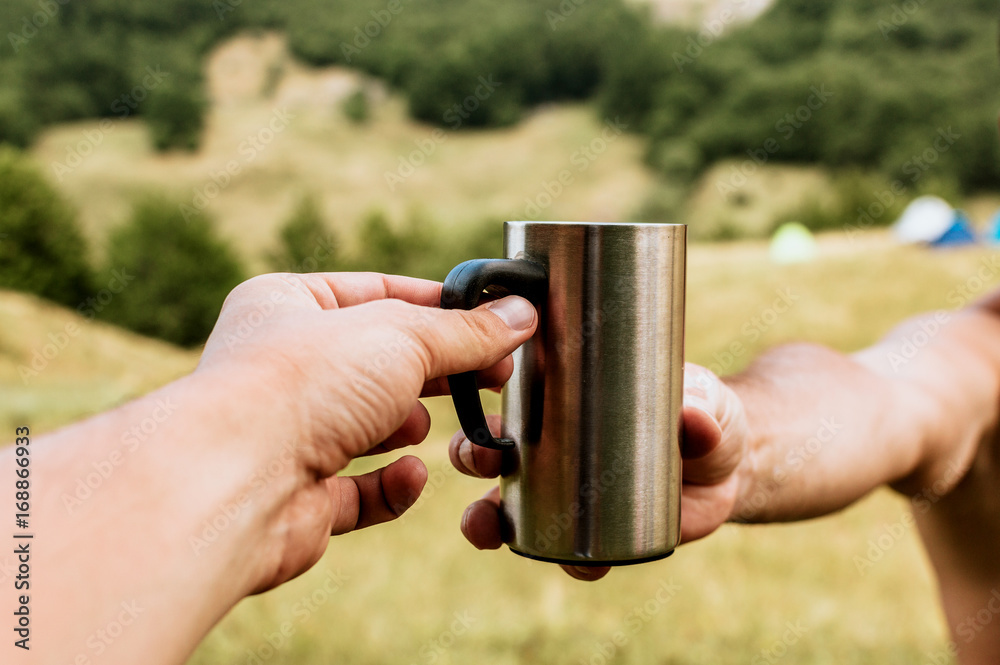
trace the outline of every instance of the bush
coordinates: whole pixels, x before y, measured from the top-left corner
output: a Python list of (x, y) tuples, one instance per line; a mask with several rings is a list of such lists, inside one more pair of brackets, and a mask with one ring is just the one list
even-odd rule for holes
[(460, 230), (441, 230), (439, 226), (419, 212), (411, 213), (406, 223), (400, 228), (394, 228), (382, 211), (372, 211), (360, 225), (357, 238), (358, 250), (348, 269), (404, 275), (442, 281), (453, 267), (465, 260), (476, 258), (494, 258), (502, 256), (502, 223), (498, 220), (487, 220), (477, 224), (464, 225)]
[(340, 270), (340, 265), (337, 255), (337, 242), (334, 234), (326, 228), (317, 202), (312, 196), (304, 196), (280, 230), (278, 250), (268, 256), (268, 263), (274, 271), (304, 273), (311, 272), (330, 272)]
[(180, 345), (189, 346), (203, 342), (211, 332), (225, 298), (231, 289), (243, 279), (244, 272), (232, 250), (217, 236), (210, 219), (201, 213), (189, 215), (187, 223), (177, 203), (158, 196), (148, 196), (137, 203), (128, 222), (111, 234), (108, 247), (107, 273), (117, 270), (133, 279), (126, 288), (115, 296), (101, 313), (103, 318), (143, 334), (157, 337)]
[[(30, 145), (38, 130), (38, 124), (34, 114), (27, 107), (16, 88), (0, 85), (0, 143), (8, 143), (14, 146), (23, 148)], [(0, 80), (3, 80), (6, 75), (3, 67), (0, 67)]]
[(890, 225), (896, 221), (912, 198), (914, 194), (900, 188), (899, 183), (894, 183), (880, 173), (853, 170), (836, 174), (834, 184), (834, 194), (831, 200), (808, 199), (796, 209), (775, 219), (771, 231), (790, 221), (799, 222), (812, 231), (849, 230), (855, 229), (859, 230)]
[(370, 112), (367, 94), (363, 87), (360, 87), (346, 98), (342, 104), (342, 111), (347, 118), (356, 124), (362, 124), (367, 122), (370, 116)]
[(382, 211), (371, 211), (363, 221), (358, 232), (358, 254), (353, 264), (354, 269), (392, 274), (401, 274), (413, 276), (425, 276), (418, 273), (417, 266), (424, 255), (431, 251), (436, 241), (434, 229), (429, 223), (413, 214), (403, 229), (396, 231)]
[(88, 250), (75, 218), (74, 212), (61, 196), (46, 180), (42, 173), (17, 152), (9, 148), (0, 148), (0, 287), (30, 292), (71, 307), (76, 307), (88, 297), (92, 288), (92, 275), (88, 260)]
[(176, 148), (195, 152), (200, 144), (208, 105), (199, 83), (191, 82), (185, 84), (170, 81), (151, 91), (147, 100), (142, 107), (154, 147), (161, 152)]

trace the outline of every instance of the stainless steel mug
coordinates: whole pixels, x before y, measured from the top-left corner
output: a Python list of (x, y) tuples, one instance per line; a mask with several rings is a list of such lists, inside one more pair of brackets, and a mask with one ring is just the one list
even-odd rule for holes
[(535, 303), (541, 317), (536, 335), (514, 353), (514, 371), (502, 394), (502, 438), (495, 438), (487, 427), (473, 373), (448, 377), (463, 432), (476, 444), (502, 450), (501, 497), (506, 542), (514, 552), (535, 559), (575, 565), (626, 565), (668, 557), (679, 542), (681, 472), (680, 450), (686, 262), (686, 226), (659, 224), (611, 224), (513, 221), (504, 224), (504, 259), (466, 261), (449, 274), (442, 294), (442, 307), (470, 309), (478, 305), (484, 293), (521, 295)]

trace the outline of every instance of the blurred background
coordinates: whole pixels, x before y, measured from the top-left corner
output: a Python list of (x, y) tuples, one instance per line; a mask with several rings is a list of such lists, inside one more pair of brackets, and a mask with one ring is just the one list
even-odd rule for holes
[[(722, 374), (738, 371), (763, 349), (790, 340), (813, 340), (848, 352), (873, 342), (903, 316), (930, 309), (962, 307), (1000, 281), (996, 214), (1000, 206), (996, 2), (863, 0), (352, 0), (2, 0), (0, 18), (0, 432), (25, 424), (43, 432), (121, 403), (191, 371), (228, 290), (247, 276), (269, 271), (374, 270), (441, 279), (462, 259), (498, 256), (504, 219), (675, 222), (690, 224), (687, 357)], [(550, 565), (468, 547), (457, 530), (462, 509), (489, 486), (454, 473), (446, 459), (446, 441), (458, 426), (448, 401), (429, 400), (435, 429), (418, 452), (432, 472), (423, 498), (395, 525), (338, 537), (316, 569), (275, 591), (244, 601), (210, 635), (191, 663), (568, 663), (947, 663), (946, 630), (928, 565), (902, 499), (883, 490), (840, 515), (795, 526), (729, 527), (659, 563), (624, 569), (593, 585), (574, 582)]]

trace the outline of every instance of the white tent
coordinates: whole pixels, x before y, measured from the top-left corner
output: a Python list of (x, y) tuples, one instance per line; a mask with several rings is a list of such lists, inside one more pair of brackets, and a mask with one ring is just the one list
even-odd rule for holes
[(942, 199), (934, 196), (924, 196), (916, 199), (909, 204), (903, 213), (893, 226), (893, 233), (900, 242), (907, 243), (933, 243), (946, 234), (955, 222), (956, 213), (952, 206)]

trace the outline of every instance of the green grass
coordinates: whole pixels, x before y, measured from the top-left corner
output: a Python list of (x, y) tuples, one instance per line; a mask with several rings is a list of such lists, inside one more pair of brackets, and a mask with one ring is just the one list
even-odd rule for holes
[[(664, 663), (746, 663), (779, 643), (790, 621), (805, 632), (781, 660), (790, 663), (919, 663), (944, 644), (946, 633), (930, 572), (916, 534), (910, 532), (862, 577), (853, 560), (906, 511), (905, 502), (884, 490), (839, 515), (799, 525), (724, 528), (710, 539), (685, 547), (663, 562), (615, 571), (608, 579), (591, 585), (575, 582), (553, 567), (518, 557), (508, 551), (476, 552), (457, 531), (462, 509), (490, 486), (452, 472), (446, 460), (446, 441), (457, 425), (447, 399), (429, 401), (435, 424), (428, 442), (416, 450), (432, 471), (427, 494), (400, 523), (335, 538), (317, 568), (275, 591), (243, 601), (210, 635), (191, 661), (192, 665), (253, 663), (246, 650), (268, 655), (268, 641), (288, 622), (284, 644), (265, 661), (273, 664), (336, 663)], [(715, 352), (738, 340), (748, 348), (733, 366), (743, 366), (759, 349), (790, 339), (810, 339), (849, 351), (873, 341), (906, 314), (949, 305), (948, 299), (992, 254), (987, 249), (941, 252), (893, 247), (883, 236), (866, 236), (854, 247), (837, 235), (821, 238), (821, 258), (809, 266), (775, 267), (768, 263), (763, 244), (695, 245), (690, 251), (687, 356), (710, 365)], [(88, 412), (100, 410), (192, 368), (194, 356), (105, 327), (89, 325), (32, 389), (24, 392), (11, 368), (72, 315), (23, 296), (4, 294), (0, 301), (4, 317), (22, 327), (0, 337), (0, 388), (5, 396), (25, 395), (18, 404), (4, 399), (0, 420), (11, 426), (15, 420), (49, 428)], [(800, 300), (753, 343), (739, 329), (770, 306), (776, 289), (790, 288)], [(333, 570), (348, 578), (335, 593), (302, 614), (303, 604)], [(619, 630), (628, 633), (628, 642), (605, 662), (599, 649)], [(663, 580), (681, 586), (668, 604), (657, 606), (651, 600)], [(473, 620), (460, 636), (447, 632), (457, 613)], [(648, 602), (654, 611), (647, 622), (633, 612)], [(352, 470), (361, 471), (376, 463), (367, 459)], [(451, 648), (434, 651), (442, 638)]]
[[(445, 227), (496, 218), (522, 219), (529, 200), (547, 196), (544, 184), (556, 181), (561, 171), (570, 170), (574, 179), (538, 218), (622, 222), (643, 202), (654, 176), (641, 163), (642, 139), (623, 133), (592, 161), (571, 162), (576, 151), (601, 136), (603, 124), (592, 105), (555, 106), (535, 111), (516, 127), (497, 130), (445, 131), (443, 140), (433, 140), (435, 128), (409, 120), (402, 99), (382, 93), (373, 95), (370, 121), (359, 126), (344, 116), (339, 104), (359, 86), (358, 73), (338, 68), (309, 69), (288, 60), (279, 37), (241, 37), (222, 45), (208, 61), (208, 79), (213, 101), (204, 144), (198, 153), (156, 154), (152, 149), (142, 120), (117, 120), (102, 134), (96, 121), (67, 124), (48, 129), (32, 150), (32, 156), (49, 174), (82, 144), (87, 156), (59, 181), (60, 188), (80, 211), (81, 223), (100, 254), (109, 229), (125, 220), (135, 195), (151, 188), (190, 203), (196, 193), (216, 194), (212, 178), (234, 161), (240, 170), (208, 203), (207, 210), (218, 219), (221, 230), (254, 269), (263, 268), (262, 255), (274, 246), (279, 226), (306, 192), (315, 195), (329, 224), (349, 243), (355, 225), (372, 209), (384, 209), (397, 224), (417, 210)], [(384, 174), (398, 170), (400, 159), (418, 150), (420, 144), (429, 153), (409, 177), (391, 189)], [(283, 62), (283, 76), (268, 96), (263, 75), (271, 62)], [(278, 118), (273, 138), (267, 125), (284, 109), (289, 119)], [(249, 140), (265, 132), (255, 145)]]
[[(191, 660), (192, 665), (256, 663), (255, 652), (268, 664), (379, 663), (713, 664), (767, 662), (791, 621), (805, 632), (776, 663), (919, 664), (944, 644), (946, 630), (927, 562), (915, 533), (910, 532), (862, 577), (852, 561), (905, 512), (905, 501), (883, 490), (842, 514), (800, 525), (726, 528), (703, 542), (685, 546), (667, 561), (621, 570), (592, 586), (573, 581), (555, 568), (502, 552), (477, 552), (463, 541), (457, 527), (464, 507), (490, 487), (450, 470), (445, 445), (458, 424), (446, 398), (429, 401), (435, 424), (427, 443), (415, 450), (432, 471), (425, 497), (398, 523), (336, 538), (317, 568), (275, 591), (244, 601), (214, 630)], [(221, 77), (230, 88), (213, 87), (216, 103), (205, 148), (197, 155), (153, 155), (140, 122), (122, 122), (60, 186), (80, 208), (87, 233), (100, 245), (109, 227), (123, 220), (132, 194), (150, 185), (184, 195), (238, 153), (238, 143), (261, 126), (281, 99), (297, 109), (298, 117), (209, 207), (246, 257), (256, 260), (273, 242), (277, 226), (305, 190), (316, 192), (337, 228), (347, 229), (374, 205), (400, 218), (413, 208), (423, 208), (446, 224), (461, 224), (491, 216), (518, 217), (528, 197), (566, 166), (574, 149), (600, 131), (589, 107), (544, 109), (514, 129), (452, 135), (405, 186), (389, 195), (382, 174), (429, 129), (406, 120), (398, 100), (376, 96), (371, 121), (359, 128), (344, 119), (325, 85), (347, 74), (307, 72), (290, 63), (271, 100), (256, 94), (261, 82)], [(823, 236), (820, 259), (810, 265), (778, 267), (769, 263), (764, 242), (691, 246), (686, 351), (689, 360), (736, 372), (766, 347), (792, 340), (812, 340), (847, 351), (868, 345), (906, 315), (955, 304), (952, 296), (968, 284), (979, 295), (988, 288), (968, 282), (992, 252), (982, 249), (941, 252), (897, 247), (877, 232), (851, 242), (843, 233)], [(0, 432), (25, 423), (42, 432), (116, 405), (192, 370), (198, 355), (81, 319), (61, 309), (18, 294), (0, 293)], [(604, 221), (626, 218), (649, 191), (651, 176), (638, 163), (642, 145), (627, 137), (616, 143), (553, 204), (549, 216)], [(739, 214), (740, 225), (764, 224), (780, 201), (826, 182), (822, 173), (777, 171), (760, 185), (748, 212), (724, 209), (710, 179), (692, 203), (696, 224)], [(93, 122), (51, 129), (32, 153), (43, 166), (62, 158)], [(71, 322), (82, 330), (37, 376), (25, 383), (17, 370)], [(634, 609), (650, 601), (662, 581), (681, 586), (671, 601), (637, 624)], [(300, 609), (333, 570), (348, 578), (339, 590), (302, 616)], [(771, 319), (767, 310), (782, 290), (797, 298), (789, 311)], [(280, 44), (236, 42), (229, 56), (244, 57), (240, 48), (281, 54)], [(627, 643), (605, 658), (600, 649), (620, 630), (629, 633)], [(456, 613), (475, 619), (460, 636), (448, 632)], [(268, 657), (268, 641), (285, 624), (290, 637)], [(738, 348), (730, 363), (722, 351)], [(372, 468), (367, 459), (351, 471)], [(452, 646), (436, 651), (442, 638)]]

